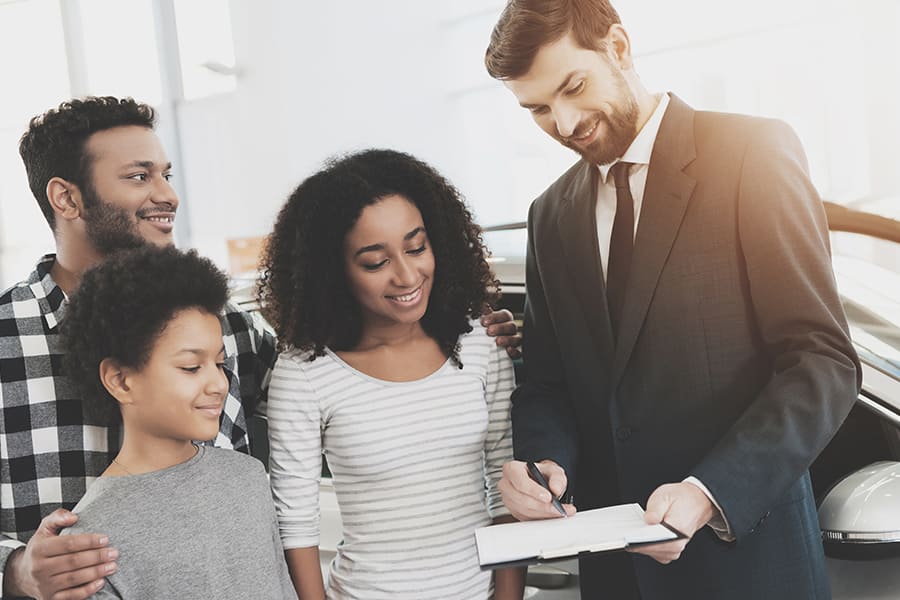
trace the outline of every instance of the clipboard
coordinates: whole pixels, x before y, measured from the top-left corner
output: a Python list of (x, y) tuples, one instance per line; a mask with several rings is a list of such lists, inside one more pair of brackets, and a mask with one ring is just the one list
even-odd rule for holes
[(475, 534), (480, 566), (483, 570), (548, 563), (577, 557), (584, 554), (614, 552), (647, 545), (683, 539), (687, 536), (665, 523), (657, 525), (646, 525), (643, 520), (644, 510), (636, 503), (606, 507), (580, 512), (571, 517), (493, 525), (476, 529)]

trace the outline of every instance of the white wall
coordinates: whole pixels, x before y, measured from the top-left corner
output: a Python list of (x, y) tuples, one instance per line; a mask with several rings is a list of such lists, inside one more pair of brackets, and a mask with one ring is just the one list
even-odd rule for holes
[[(4, 6), (4, 18), (0, 18), (0, 290), (23, 277), (33, 268), (40, 255), (54, 247), (50, 230), (28, 188), (26, 175), (18, 153), (18, 142), (28, 123), (29, 118), (65, 96), (69, 87), (59, 6), (51, 0), (38, 0)], [(29, 51), (27, 61), (21, 60), (22, 47), (17, 44), (19, 36), (32, 40), (44, 40)]]
[(323, 3), (295, 2), (250, 3), (242, 0), (231, 3), (237, 65), (242, 71), (235, 94), (182, 104), (180, 116), (193, 244), (211, 256), (224, 260), (224, 238), (267, 234), (278, 209), (294, 187), (333, 154), (369, 147), (390, 147), (411, 152), (439, 166), (451, 165), (457, 149), (448, 120), (435, 41), (440, 35), (436, 1), (398, 0)]
[[(537, 129), (503, 85), (488, 78), (481, 63), (490, 32), (503, 4), (502, 0), (467, 1), (409, 0), (253, 3), (231, 0), (237, 63), (243, 71), (234, 96), (181, 105), (193, 244), (224, 261), (224, 238), (265, 233), (288, 191), (333, 153), (373, 146), (389, 146), (415, 153), (436, 165), (463, 190), (483, 225), (524, 220), (529, 202), (576, 158)], [(899, 4), (891, 0), (760, 0), (752, 4), (708, 1), (624, 0), (618, 5), (637, 54), (637, 69), (651, 91), (673, 90), (697, 108), (743, 112), (782, 118), (792, 124), (805, 144), (816, 184), (824, 196), (841, 202), (900, 192), (900, 176), (891, 161), (900, 154), (900, 118), (895, 107), (900, 99)]]

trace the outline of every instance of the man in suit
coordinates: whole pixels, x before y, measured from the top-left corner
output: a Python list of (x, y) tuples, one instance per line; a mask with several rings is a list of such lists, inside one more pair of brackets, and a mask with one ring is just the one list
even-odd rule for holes
[(583, 559), (580, 568), (583, 598), (797, 599), (830, 597), (808, 468), (848, 414), (862, 380), (831, 270), (827, 227), (821, 202), (809, 178), (804, 153), (793, 131), (781, 121), (696, 111), (672, 94), (650, 95), (635, 73), (629, 37), (607, 0), (511, 0), (496, 25), (486, 55), (487, 71), (506, 85), (543, 130), (582, 158), (535, 200), (529, 212), (525, 328), (526, 379), (512, 399), (516, 461), (506, 464), (501, 486), (506, 504), (519, 519), (553, 518), (550, 494), (529, 479), (522, 460), (536, 460), (557, 496), (569, 487), (580, 510), (627, 502), (646, 504), (647, 522), (665, 521), (689, 537), (623, 554)]

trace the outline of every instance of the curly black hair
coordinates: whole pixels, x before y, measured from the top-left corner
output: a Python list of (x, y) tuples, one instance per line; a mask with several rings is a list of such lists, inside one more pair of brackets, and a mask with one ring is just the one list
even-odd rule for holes
[(55, 231), (55, 216), (46, 193), (47, 183), (54, 177), (59, 177), (76, 185), (83, 190), (90, 182), (92, 159), (85, 150), (85, 145), (91, 134), (121, 126), (134, 125), (154, 129), (156, 114), (152, 107), (129, 98), (120, 99), (112, 96), (75, 99), (62, 103), (57, 107), (31, 119), (28, 130), (22, 136), (19, 145), (19, 151), (26, 169), (30, 188), (51, 228)]
[(481, 232), (457, 189), (432, 167), (408, 154), (385, 149), (372, 149), (329, 160), (323, 169), (300, 183), (281, 210), (263, 253), (261, 279), (257, 294), (262, 312), (278, 333), (279, 348), (311, 352), (310, 360), (324, 354), (325, 345), (337, 350), (353, 348), (360, 340), (362, 324), (361, 310), (350, 289), (345, 271), (343, 241), (365, 208), (390, 195), (400, 195), (413, 203), (421, 213), (435, 259), (434, 281), (426, 312), (421, 321), (424, 331), (437, 342), (443, 351), (459, 366), (459, 336), (472, 330), (469, 319), (478, 317), (497, 299), (499, 286), (487, 262)]
[(118, 403), (106, 390), (99, 377), (99, 364), (109, 357), (124, 366), (140, 369), (147, 363), (155, 343), (175, 314), (184, 309), (195, 308), (213, 315), (220, 315), (228, 298), (227, 277), (210, 260), (199, 256), (195, 251), (182, 252), (172, 247), (147, 246), (119, 252), (85, 273), (76, 292), (70, 299), (60, 326), (64, 351), (63, 362), (64, 372), (75, 385), (81, 397), (84, 411), (90, 422), (113, 424), (120, 419)]

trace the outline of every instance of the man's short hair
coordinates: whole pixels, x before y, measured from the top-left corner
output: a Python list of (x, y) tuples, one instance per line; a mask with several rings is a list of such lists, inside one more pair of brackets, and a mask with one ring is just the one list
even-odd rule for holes
[(485, 58), (485, 65), (490, 76), (499, 80), (516, 79), (526, 74), (530, 69), (537, 53), (544, 46), (559, 40), (571, 32), (576, 43), (588, 50), (604, 50), (604, 45), (601, 41), (607, 34), (611, 26), (621, 22), (618, 13), (607, 0), (510, 0), (501, 15), (493, 30)]
[(151, 129), (155, 126), (155, 111), (149, 105), (137, 102), (131, 98), (122, 99), (106, 96), (70, 100), (31, 119), (28, 129), (20, 140), (19, 151), (25, 166), (30, 187), (48, 224), (55, 232), (55, 215), (46, 193), (47, 183), (54, 177), (59, 177), (76, 185), (81, 189), (90, 183), (92, 159), (85, 150), (86, 143), (91, 134), (121, 126), (135, 125)]
[(173, 247), (148, 246), (117, 252), (85, 273), (75, 294), (71, 297), (61, 324), (64, 370), (80, 395), (85, 414), (91, 423), (112, 424), (118, 422), (120, 415), (118, 402), (109, 394), (100, 379), (99, 366), (104, 359), (113, 359), (120, 365), (139, 370), (145, 366), (157, 340), (173, 317), (180, 311), (193, 308), (212, 315), (220, 315), (228, 297), (227, 278), (210, 260), (199, 256), (194, 250), (183, 252)]

